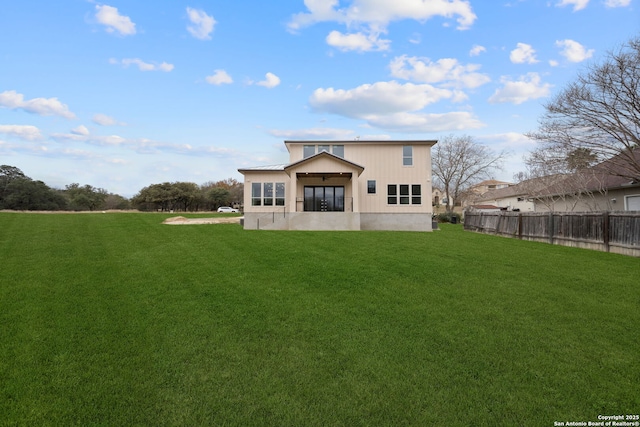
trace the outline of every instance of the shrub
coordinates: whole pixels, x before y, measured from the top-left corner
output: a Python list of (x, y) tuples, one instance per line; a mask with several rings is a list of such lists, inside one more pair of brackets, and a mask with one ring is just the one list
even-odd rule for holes
[(436, 215), (435, 218), (438, 222), (443, 223), (448, 223), (452, 222), (452, 217), (456, 217), (456, 223), (460, 223), (461, 216), (457, 213), (453, 212), (444, 212), (446, 213), (441, 213)]

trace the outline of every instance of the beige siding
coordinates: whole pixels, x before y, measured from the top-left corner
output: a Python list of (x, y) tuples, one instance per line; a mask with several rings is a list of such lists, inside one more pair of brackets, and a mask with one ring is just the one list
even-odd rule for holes
[[(359, 178), (360, 212), (384, 213), (389, 212), (432, 212), (431, 195), (431, 168), (430, 145), (413, 145), (413, 166), (403, 166), (403, 144), (384, 145), (376, 144), (357, 146), (345, 146), (345, 158), (357, 164), (363, 165), (365, 169)], [(422, 205), (387, 205), (387, 184), (421, 184), (422, 200)], [(367, 194), (367, 180), (376, 180), (376, 194)]]
[(625, 210), (625, 196), (632, 196), (640, 194), (640, 188), (632, 188), (606, 191), (606, 194), (598, 193), (591, 195), (582, 194), (579, 198), (570, 197), (558, 198), (554, 201), (546, 200), (547, 204), (539, 200), (535, 200), (535, 210), (541, 212), (546, 212), (550, 210), (561, 212), (585, 212), (608, 211), (621, 211)]

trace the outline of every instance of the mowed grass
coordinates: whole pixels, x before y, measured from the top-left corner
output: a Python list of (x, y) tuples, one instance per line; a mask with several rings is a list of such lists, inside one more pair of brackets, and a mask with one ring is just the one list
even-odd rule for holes
[(446, 225), (434, 233), (384, 232), (305, 232), (245, 231), (238, 225), (161, 225), (167, 214), (38, 214), (0, 213), (0, 425), (410, 426), (547, 426), (556, 421), (596, 421), (598, 414), (637, 414), (640, 410), (640, 259), (464, 232), (460, 225)]

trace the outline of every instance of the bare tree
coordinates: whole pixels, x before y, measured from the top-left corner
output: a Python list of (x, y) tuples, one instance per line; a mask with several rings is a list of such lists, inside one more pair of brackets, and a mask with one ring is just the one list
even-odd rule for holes
[(432, 166), (436, 184), (441, 186), (447, 198), (446, 208), (449, 213), (453, 210), (452, 199), (456, 202), (469, 187), (485, 179), (490, 178), (493, 172), (501, 168), (504, 159), (507, 153), (503, 151), (497, 154), (493, 153), (488, 147), (477, 143), (469, 136), (459, 136), (449, 135), (439, 140), (432, 152)]
[(640, 145), (640, 36), (632, 39), (616, 50), (608, 52), (603, 62), (590, 66), (549, 102), (545, 105), (546, 111), (539, 120), (539, 129), (526, 135), (542, 143), (541, 148), (556, 156), (555, 161), (563, 161), (571, 158), (571, 154), (580, 155), (573, 160), (594, 162), (615, 159), (615, 169), (610, 172), (634, 180), (640, 179), (640, 162), (634, 152)]

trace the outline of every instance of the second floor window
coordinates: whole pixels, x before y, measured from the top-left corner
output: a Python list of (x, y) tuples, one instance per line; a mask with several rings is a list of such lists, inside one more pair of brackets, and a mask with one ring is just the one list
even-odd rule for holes
[(412, 166), (413, 164), (413, 147), (411, 146), (403, 146), (403, 166)]
[(303, 145), (303, 158), (307, 158), (324, 151), (331, 153), (337, 157), (344, 158), (344, 145), (328, 145)]
[(306, 158), (314, 155), (315, 153), (315, 145), (304, 145), (303, 150), (303, 157)]

